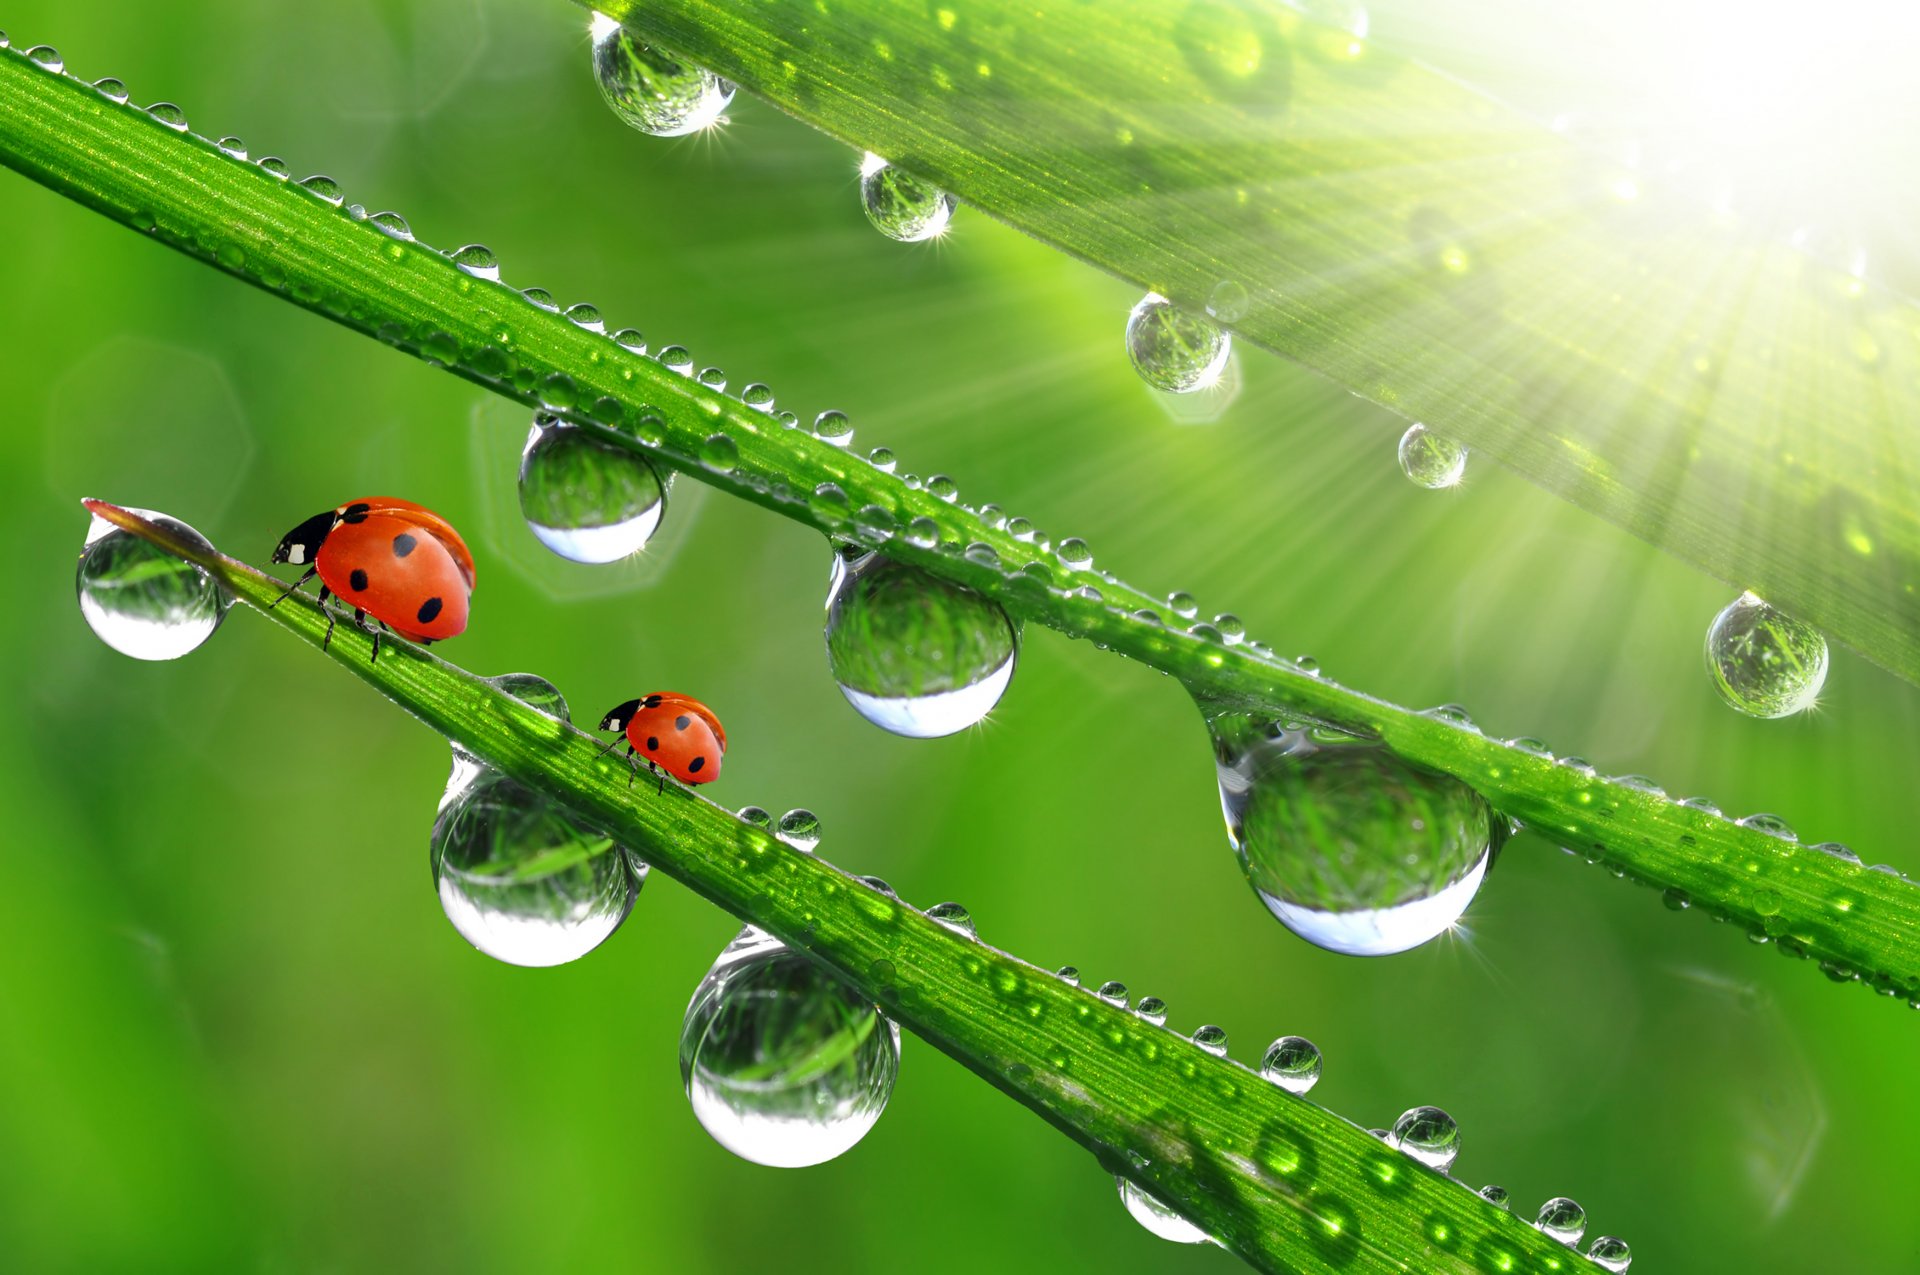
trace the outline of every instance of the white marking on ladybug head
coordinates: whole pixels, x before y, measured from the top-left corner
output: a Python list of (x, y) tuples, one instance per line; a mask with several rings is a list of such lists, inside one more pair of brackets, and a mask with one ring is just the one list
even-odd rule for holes
[(305, 563), (305, 546), (296, 544), (289, 547), (287, 561), (291, 564), (300, 565)]

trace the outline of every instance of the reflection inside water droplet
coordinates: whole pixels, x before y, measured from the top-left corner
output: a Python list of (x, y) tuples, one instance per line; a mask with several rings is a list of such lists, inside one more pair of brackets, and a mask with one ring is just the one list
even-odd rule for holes
[(664, 479), (648, 460), (631, 449), (607, 442), (555, 416), (537, 413), (523, 450), (519, 480), (520, 505), (530, 530), (552, 552), (571, 561), (590, 564), (612, 563), (642, 549), (662, 522), (670, 479)]
[(1570, 1247), (1577, 1243), (1586, 1229), (1586, 1216), (1582, 1207), (1571, 1198), (1557, 1197), (1547, 1201), (1541, 1206), (1534, 1223), (1535, 1227), (1551, 1238)]
[(735, 94), (735, 85), (660, 48), (643, 43), (616, 20), (596, 11), (590, 24), (594, 76), (607, 103), (622, 120), (643, 132), (664, 138), (694, 133), (716, 125)]
[(1116, 1175), (1115, 1180), (1120, 1198), (1129, 1213), (1141, 1226), (1159, 1238), (1181, 1244), (1201, 1244), (1211, 1242), (1208, 1235), (1173, 1209), (1125, 1177)]
[(918, 242), (936, 238), (944, 234), (949, 227), (955, 206), (953, 198), (945, 192), (897, 168), (881, 157), (867, 152), (860, 165), (860, 184), (862, 203), (868, 219), (885, 235), (900, 242)]
[[(206, 571), (95, 515), (78, 561), (75, 586), (81, 613), (97, 637), (113, 649), (134, 658), (153, 661), (176, 659), (198, 648), (220, 625), (232, 601)], [(178, 536), (211, 553), (214, 547), (190, 525), (154, 511), (131, 509), (134, 514), (157, 523)]]
[(1715, 618), (1706, 637), (1706, 662), (1721, 697), (1740, 712), (1759, 718), (1780, 718), (1813, 708), (1828, 672), (1828, 646), (1821, 632), (1773, 608), (1749, 591), (1724, 608)]
[(749, 925), (727, 947), (695, 991), (685, 1017), (680, 1043), (681, 1074), (696, 1117), (717, 1143), (745, 1159), (773, 1167), (800, 1167), (822, 1163), (843, 1153), (860, 1140), (884, 1111), (898, 1071), (899, 1028), (825, 969)]
[(1323, 1061), (1320, 1052), (1312, 1042), (1300, 1036), (1285, 1036), (1274, 1041), (1268, 1048), (1263, 1058), (1260, 1070), (1264, 1077), (1291, 1093), (1304, 1096), (1316, 1085), (1322, 1073)]
[(1401, 1115), (1390, 1132), (1389, 1142), (1403, 1152), (1431, 1168), (1444, 1172), (1450, 1168), (1460, 1150), (1461, 1135), (1457, 1122), (1444, 1110), (1429, 1105), (1410, 1109)]
[(1468, 458), (1468, 449), (1453, 440), (1432, 432), (1423, 424), (1416, 423), (1405, 432), (1398, 445), (1398, 460), (1403, 471), (1410, 480), (1421, 487), (1437, 490), (1457, 487), (1462, 481)]
[(1182, 311), (1158, 293), (1149, 293), (1130, 311), (1125, 336), (1128, 354), (1138, 374), (1153, 388), (1174, 393), (1189, 393), (1218, 384), (1231, 351), (1231, 337), (1208, 319)]

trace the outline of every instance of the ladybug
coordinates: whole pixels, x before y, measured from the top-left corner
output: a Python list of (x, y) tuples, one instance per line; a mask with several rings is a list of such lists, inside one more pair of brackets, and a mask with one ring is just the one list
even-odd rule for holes
[[(473, 558), (459, 534), (441, 516), (415, 503), (392, 497), (372, 497), (356, 500), (309, 518), (287, 533), (273, 553), (272, 563), (311, 564), (274, 605), (318, 574), (322, 582), (318, 597), (324, 609), (328, 597), (335, 595), (354, 606), (353, 622), (373, 637), (373, 659), (377, 661), (380, 635), (366, 624), (366, 616), (403, 637), (425, 644), (459, 635), (466, 627), (475, 576)], [(323, 649), (330, 643), (335, 621), (331, 609)]]
[[(705, 705), (692, 697), (672, 692), (656, 692), (621, 704), (607, 712), (598, 729), (623, 733), (629, 758), (644, 757), (650, 771), (660, 777), (660, 791), (664, 791), (664, 774), (670, 774), (686, 785), (700, 785), (718, 778), (726, 748), (726, 736), (718, 717)], [(618, 735), (602, 752), (609, 752), (622, 741)]]

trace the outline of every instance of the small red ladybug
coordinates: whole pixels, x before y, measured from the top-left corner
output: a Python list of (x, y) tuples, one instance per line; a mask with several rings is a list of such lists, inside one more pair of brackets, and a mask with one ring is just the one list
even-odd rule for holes
[[(718, 778), (726, 748), (725, 732), (718, 718), (706, 705), (691, 697), (671, 692), (655, 692), (617, 706), (606, 714), (598, 729), (624, 733), (629, 758), (643, 755), (650, 771), (660, 777), (660, 791), (664, 791), (664, 771), (687, 785), (701, 785)], [(622, 741), (618, 735), (603, 752), (610, 751)]]
[[(391, 496), (358, 499), (303, 521), (282, 539), (272, 556), (272, 563), (312, 564), (281, 596), (282, 600), (318, 573), (323, 583), (318, 596), (323, 607), (330, 595), (352, 604), (354, 624), (373, 635), (372, 659), (377, 660), (380, 635), (366, 624), (367, 615), (399, 635), (426, 644), (460, 634), (466, 627), (475, 576), (473, 559), (462, 538), (442, 517), (422, 506)], [(335, 621), (330, 609), (323, 650), (330, 641)]]

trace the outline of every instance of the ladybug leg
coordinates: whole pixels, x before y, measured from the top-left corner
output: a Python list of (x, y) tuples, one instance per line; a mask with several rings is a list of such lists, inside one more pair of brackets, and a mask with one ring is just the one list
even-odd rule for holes
[(333, 633), (337, 617), (332, 609), (325, 604), (331, 595), (329, 588), (323, 584), (320, 589), (318, 599), (320, 608), (327, 617), (327, 626), (322, 645), (323, 652), (327, 650)]
[[(609, 753), (615, 748), (622, 743), (624, 739), (623, 735), (616, 734), (615, 738), (608, 742), (606, 746), (600, 750), (598, 756), (604, 756)], [(631, 753), (631, 745), (629, 745), (629, 750)]]
[(366, 623), (365, 618), (366, 614), (364, 608), (355, 608), (353, 619), (355, 625), (370, 636), (372, 643), (372, 651), (369, 663), (377, 663), (378, 653), (380, 646), (380, 636), (378, 631)]
[[(268, 610), (276, 607), (290, 595), (299, 589), (317, 574), (317, 567), (311, 567), (291, 584), (269, 605)], [(323, 596), (325, 590), (323, 585)]]
[(657, 793), (664, 794), (664, 787), (665, 775), (654, 762), (649, 761), (649, 769), (653, 771), (658, 781)]

